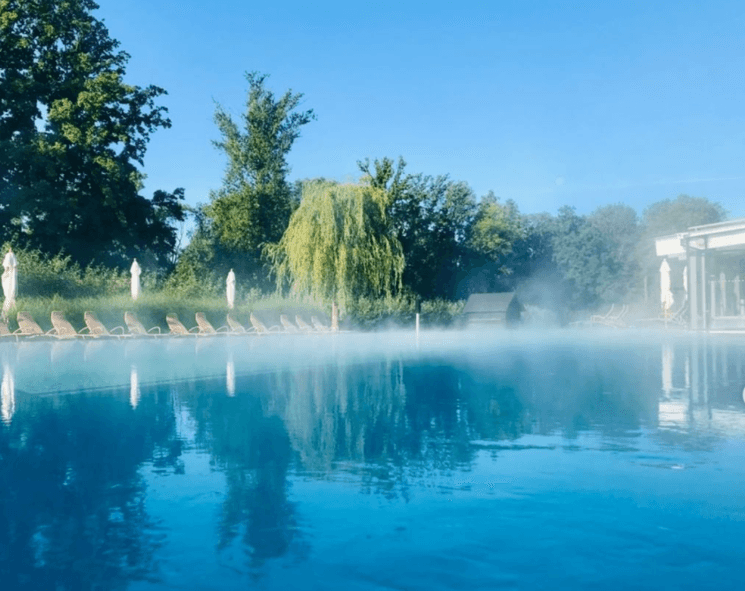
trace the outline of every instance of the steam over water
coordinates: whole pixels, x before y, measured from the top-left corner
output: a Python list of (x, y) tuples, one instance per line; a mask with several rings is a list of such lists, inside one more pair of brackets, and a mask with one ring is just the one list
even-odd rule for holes
[(563, 331), (545, 334), (503, 331), (492, 333), (424, 333), (418, 342), (411, 333), (85, 342), (21, 342), (0, 345), (3, 378), (0, 405), (0, 588), (5, 589), (558, 589), (733, 589), (742, 586), (742, 541), (745, 537), (745, 338), (642, 333), (622, 337), (610, 330), (578, 335)]

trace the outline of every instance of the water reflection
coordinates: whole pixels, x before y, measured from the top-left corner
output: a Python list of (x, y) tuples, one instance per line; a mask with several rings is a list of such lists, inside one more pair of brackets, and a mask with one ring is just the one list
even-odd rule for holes
[[(306, 524), (309, 517), (293, 486), (310, 481), (357, 491), (369, 498), (408, 507), (432, 489), (453, 491), (453, 475), (482, 469), (486, 459), (490, 470), (511, 474), (504, 456), (543, 437), (570, 450), (582, 450), (587, 435), (593, 437), (601, 451), (638, 450), (655, 444), (710, 450), (728, 437), (745, 437), (745, 410), (742, 377), (745, 347), (736, 343), (692, 339), (648, 344), (632, 349), (608, 346), (519, 346), (462, 353), (430, 353), (411, 358), (381, 351), (362, 359), (346, 359), (259, 373), (244, 373), (243, 351), (215, 340), (209, 347), (212, 352), (227, 347), (209, 378), (159, 384), (148, 382), (142, 354), (132, 344), (116, 345), (129, 352), (129, 384), (124, 376), (119, 389), (39, 395), (15, 392), (15, 355), (25, 355), (22, 348), (4, 351), (0, 437), (0, 572), (18, 588), (125, 589), (132, 580), (166, 580), (173, 570), (190, 569), (184, 558), (167, 552), (173, 531), (163, 524), (154, 498), (176, 498), (202, 478), (209, 482), (210, 497), (199, 497), (199, 503), (214, 504), (210, 525), (189, 533), (204, 544), (196, 555), (200, 561), (226, 561), (238, 551), (237, 573), (269, 571), (268, 564), (287, 558), (291, 564), (312, 560), (311, 545), (318, 542)], [(54, 343), (45, 358), (70, 358), (77, 343)], [(180, 356), (197, 346), (184, 338), (168, 346)], [(166, 559), (181, 566), (164, 573), (157, 565)], [(176, 507), (174, 519), (189, 521), (189, 510)], [(197, 475), (199, 457), (209, 458), (209, 470)], [(85, 348), (86, 359), (95, 353)]]
[(141, 394), (136, 366), (132, 365), (130, 369), (130, 403), (133, 409), (136, 409), (140, 399)]
[[(173, 434), (173, 421), (151, 405), (140, 405), (136, 411), (119, 395), (82, 395), (25, 399), (10, 424), (0, 431), (0, 568), (4, 589), (125, 589), (129, 580), (150, 578), (155, 570), (154, 553), (161, 543), (145, 508), (146, 488), (139, 469)], [(168, 426), (159, 423), (158, 417), (167, 418)]]
[(705, 341), (692, 339), (682, 343), (663, 343), (662, 348), (662, 375), (663, 382), (662, 395), (659, 400), (659, 424), (666, 429), (722, 436), (745, 434), (745, 415), (740, 393), (742, 382), (742, 368), (745, 363), (745, 355), (742, 347), (736, 346), (724, 339)]
[(2, 383), (0, 391), (0, 410), (3, 422), (9, 424), (14, 414), (16, 405), (15, 398), (15, 389), (13, 371), (12, 367), (7, 361), (3, 363), (3, 374)]
[(226, 390), (229, 397), (235, 397), (235, 367), (234, 358), (232, 350), (228, 354), (228, 358), (226, 368)]

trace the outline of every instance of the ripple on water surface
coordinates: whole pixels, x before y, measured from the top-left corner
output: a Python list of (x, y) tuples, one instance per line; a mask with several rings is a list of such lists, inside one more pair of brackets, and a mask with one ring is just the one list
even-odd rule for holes
[(205, 339), (146, 342), (6, 343), (0, 349), (3, 370), (0, 435), (0, 564), (4, 589), (457, 589), (738, 588), (745, 520), (745, 403), (742, 398), (745, 346), (731, 341), (646, 337), (636, 342), (609, 343), (595, 336), (570, 342), (565, 335), (475, 338), (464, 334), (423, 334), (418, 343), (409, 334)]

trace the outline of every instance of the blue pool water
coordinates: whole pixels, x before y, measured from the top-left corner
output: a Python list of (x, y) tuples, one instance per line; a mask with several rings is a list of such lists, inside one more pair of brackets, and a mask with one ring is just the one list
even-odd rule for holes
[(672, 337), (653, 333), (619, 337), (617, 331), (580, 335), (561, 333), (423, 334), (419, 343), (409, 334), (191, 339), (152, 341), (4, 343), (0, 348), (3, 375), (0, 424), (0, 589), (69, 590), (254, 589), (444, 590), (545, 589), (741, 589), (745, 531), (745, 337)]

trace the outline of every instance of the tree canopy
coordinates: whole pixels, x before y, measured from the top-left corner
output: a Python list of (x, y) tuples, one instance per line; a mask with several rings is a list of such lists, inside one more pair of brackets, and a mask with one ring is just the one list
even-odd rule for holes
[(166, 92), (157, 86), (138, 87), (124, 82), (128, 54), (118, 49), (119, 43), (110, 37), (105, 25), (90, 14), (99, 7), (93, 0), (0, 0), (0, 221), (6, 237), (46, 253), (66, 252), (83, 265), (93, 260), (123, 266), (132, 256), (164, 265), (176, 242), (172, 220), (183, 220), (183, 190), (157, 192), (151, 200), (140, 195), (144, 177), (141, 168), (150, 134), (159, 128), (171, 127), (164, 107), (156, 105), (156, 99)]
[(385, 191), (368, 185), (343, 185), (319, 181), (305, 184), (301, 204), (293, 214), (286, 232), (278, 243), (268, 248), (280, 287), (289, 281), (294, 291), (309, 294), (321, 300), (334, 300), (344, 310), (353, 297), (389, 295), (400, 288), (404, 262), (403, 253), (387, 212), (389, 203)]
[(215, 120), (222, 137), (213, 144), (226, 155), (228, 159), (222, 187), (211, 193), (211, 202), (206, 209), (215, 236), (223, 248), (235, 255), (237, 267), (257, 283), (265, 276), (262, 259), (262, 248), (266, 244), (279, 242), (286, 228), (293, 210), (293, 188), (287, 180), (289, 169), (286, 158), (294, 142), (300, 135), (301, 127), (316, 118), (312, 110), (297, 111), (303, 95), (289, 90), (277, 99), (265, 86), (266, 75), (250, 73), (245, 75), (249, 85), (246, 110), (239, 125), (223, 107), (217, 106)]

